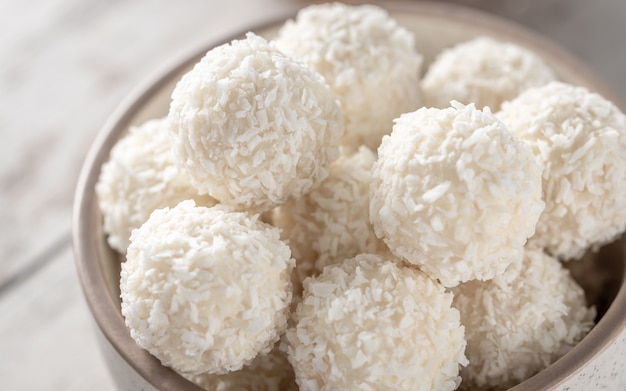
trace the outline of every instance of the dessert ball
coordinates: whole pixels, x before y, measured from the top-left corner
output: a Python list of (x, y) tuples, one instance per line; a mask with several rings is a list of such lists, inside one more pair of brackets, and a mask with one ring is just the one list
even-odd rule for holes
[(421, 106), (421, 95), (419, 83), (423, 56), (416, 51), (414, 34), (395, 21), (383, 8), (372, 5), (347, 5), (339, 3), (309, 5), (300, 10), (295, 19), (287, 21), (274, 41), (280, 49), (301, 59), (313, 69), (322, 74), (341, 103), (345, 121), (345, 131), (341, 144), (355, 149), (364, 144), (373, 149), (377, 148), (383, 135), (390, 132), (393, 119), (407, 111), (412, 111)]
[[(296, 260), (297, 285), (300, 285), (303, 278), (320, 273), (325, 266), (336, 263), (363, 253), (377, 253), (387, 248), (376, 236), (369, 218), (369, 188), (371, 181), (371, 168), (376, 158), (375, 154), (363, 145), (357, 152), (343, 155), (331, 165), (329, 176), (316, 188), (304, 196), (289, 202), (276, 210), (274, 221), (274, 225), (282, 229), (282, 236), (288, 241)], [(303, 256), (298, 259), (296, 253)]]
[(429, 278), (417, 269), (372, 254), (362, 254), (344, 262), (326, 267), (319, 276), (304, 280), (304, 296), (294, 315), (295, 325), (289, 328), (286, 334), (288, 357), (294, 369), (296, 380), (301, 390), (416, 390), (433, 391), (454, 390), (460, 382), (459, 369), (467, 363), (464, 353), (465, 344), (464, 333), (457, 310), (451, 307), (452, 297), (441, 285)]
[(421, 86), (426, 105), (442, 108), (447, 107), (452, 100), (467, 104), (474, 103), (478, 108), (489, 107), (493, 111), (498, 110), (503, 102), (514, 98), (529, 87), (540, 86), (557, 79), (551, 68), (535, 53), (512, 42), (502, 42), (489, 37), (482, 36), (459, 44), (442, 51), (428, 67), (421, 82)]
[(584, 292), (558, 260), (539, 250), (528, 249), (524, 255), (523, 266), (517, 278), (510, 283), (502, 283), (499, 278), (489, 281), (471, 281), (454, 288), (454, 307), (459, 310), (467, 341), (466, 354), (470, 362), (462, 371), (463, 389), (506, 390), (544, 369), (567, 352), (581, 340), (593, 326), (596, 309), (587, 307)]
[(295, 381), (295, 375), (284, 351), (275, 346), (268, 354), (263, 354), (256, 357), (252, 363), (239, 370), (220, 375), (215, 375), (205, 374), (192, 376), (183, 374), (187, 379), (193, 382), (205, 390), (212, 391), (298, 391), (298, 387)]
[(497, 115), (519, 139), (529, 144), (542, 169), (543, 195), (546, 207), (538, 222), (535, 236), (528, 242), (565, 261), (581, 257), (588, 248), (596, 248), (613, 240), (626, 229), (626, 144), (626, 117), (616, 105), (598, 94), (581, 87), (559, 82), (554, 82), (547, 85), (530, 89), (512, 101), (505, 103)]
[(391, 136), (384, 136), (372, 174), (370, 217), (378, 237), (382, 238), (394, 254), (419, 267), (430, 276), (448, 287), (473, 279), (486, 280), (503, 273), (508, 266), (521, 260), (526, 239), (533, 235), (536, 223), (544, 206), (541, 196), (541, 172), (528, 145), (515, 139), (503, 124), (486, 108), (482, 110), (456, 102), (446, 109), (424, 108), (403, 115), (396, 120)]
[(170, 129), (175, 135), (177, 161), (200, 193), (208, 194), (223, 203), (241, 210), (265, 211), (307, 192), (327, 176), (329, 164), (339, 156), (338, 144), (343, 130), (343, 119), (341, 109), (323, 78), (302, 63), (283, 54), (262, 37), (248, 33), (245, 38), (213, 48), (178, 82), (173, 92), (168, 117)]
[(131, 127), (126, 134), (119, 139), (111, 150), (109, 160), (103, 164), (99, 178), (95, 188), (99, 207), (103, 217), (103, 228), (110, 247), (125, 255), (129, 242), (131, 231), (144, 223), (155, 209), (174, 206), (185, 199), (194, 199), (199, 205), (212, 206), (218, 202), (208, 195), (202, 195), (191, 185), (188, 177), (177, 168), (172, 148), (172, 141), (165, 119), (151, 119), (140, 125)]
[(197, 206), (192, 200), (180, 202), (175, 208), (156, 209), (141, 227), (133, 231), (126, 261), (122, 264), (120, 285), (122, 302), (121, 310), (132, 336), (138, 344), (160, 360), (165, 365), (187, 374), (221, 374), (240, 369), (251, 362), (259, 354), (268, 353), (285, 330), (292, 293), (290, 276), (294, 265), (288, 246), (280, 240), (278, 230), (258, 220), (258, 215), (236, 212), (225, 206), (217, 205), (211, 208)]

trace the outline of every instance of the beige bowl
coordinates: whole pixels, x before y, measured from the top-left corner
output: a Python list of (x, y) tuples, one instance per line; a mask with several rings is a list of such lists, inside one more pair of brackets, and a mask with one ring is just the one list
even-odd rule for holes
[[(108, 247), (102, 228), (94, 190), (101, 166), (108, 158), (109, 151), (128, 126), (166, 115), (172, 89), (179, 78), (189, 68), (209, 49), (224, 42), (210, 42), (191, 55), (181, 59), (171, 68), (151, 79), (121, 104), (102, 129), (87, 156), (77, 185), (73, 223), (73, 237), (77, 269), (85, 297), (96, 324), (103, 353), (115, 381), (121, 390), (201, 391), (201, 389), (166, 367), (161, 366), (158, 360), (137, 346), (130, 336), (120, 311), (119, 286), (119, 256)], [(626, 390), (626, 290), (623, 286), (624, 247), (620, 241), (603, 249), (598, 256), (603, 269), (593, 273), (597, 278), (591, 282), (589, 297), (599, 307), (600, 319), (594, 329), (571, 351), (547, 369), (512, 389), (516, 391), (609, 389), (614, 390)], [(521, 44), (541, 55), (556, 71), (560, 79), (595, 90), (624, 108), (616, 94), (571, 55), (543, 38), (511, 22), (462, 7), (443, 3), (411, 2), (401, 3), (381, 2), (399, 22), (416, 33), (418, 40), (418, 48), (425, 56), (426, 65), (443, 48), (479, 35), (487, 35)], [(270, 38), (286, 18), (294, 15), (288, 15), (271, 23), (249, 30)], [(588, 271), (583, 269), (575, 272), (589, 276)], [(599, 288), (599, 295), (590, 291)], [(240, 38), (246, 31), (232, 38)]]

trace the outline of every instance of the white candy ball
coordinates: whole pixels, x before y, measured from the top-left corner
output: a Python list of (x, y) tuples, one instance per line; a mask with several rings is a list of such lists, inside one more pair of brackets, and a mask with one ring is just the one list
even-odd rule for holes
[(239, 370), (220, 375), (206, 374), (192, 376), (183, 374), (186, 378), (207, 391), (298, 391), (298, 387), (295, 381), (295, 376), (292, 368), (287, 358), (286, 353), (276, 346), (268, 353), (257, 356), (251, 363)]
[(457, 310), (451, 307), (452, 297), (443, 287), (418, 270), (376, 255), (363, 254), (338, 264), (329, 266), (318, 276), (304, 281), (304, 296), (293, 316), (295, 323), (286, 333), (289, 360), (294, 368), (296, 380), (301, 390), (372, 390), (453, 391), (460, 382), (459, 371), (461, 366), (466, 364), (464, 333)]
[(376, 253), (387, 250), (385, 245), (375, 234), (369, 218), (369, 188), (371, 181), (371, 168), (377, 156), (369, 148), (362, 146), (358, 151), (344, 155), (331, 164), (329, 176), (317, 187), (307, 194), (280, 207), (274, 213), (274, 225), (282, 229), (282, 237), (287, 240), (296, 259), (296, 284), (300, 285), (303, 278), (320, 273), (325, 266), (337, 263), (362, 253)]
[(525, 253), (520, 274), (511, 282), (504, 283), (497, 278), (491, 281), (472, 281), (454, 288), (454, 307), (461, 312), (461, 321), (465, 328), (467, 343), (466, 353), (470, 364), (462, 370), (464, 389), (478, 389), (505, 390), (530, 377), (550, 365), (576, 345), (588, 332), (594, 324), (595, 310), (586, 306), (584, 292), (558, 260), (538, 250), (529, 249)]
[(554, 72), (536, 53), (514, 43), (499, 41), (493, 38), (481, 36), (443, 50), (429, 66), (421, 82), (421, 86), (427, 106), (446, 107), (454, 100), (467, 104), (473, 103), (478, 108), (489, 107), (493, 111), (498, 110), (503, 102), (514, 98), (528, 88), (543, 85), (556, 79)]
[(176, 150), (179, 163), (199, 192), (209, 194), (221, 202), (238, 208), (263, 212), (307, 192), (327, 176), (329, 164), (339, 156), (338, 144), (343, 130), (343, 117), (339, 106), (323, 78), (300, 62), (284, 55), (262, 37), (247, 33), (246, 38), (213, 48), (179, 81), (173, 92), (168, 117), (170, 128), (176, 136)]
[(124, 255), (130, 242), (131, 231), (145, 222), (155, 209), (174, 206), (185, 199), (194, 199), (199, 205), (212, 206), (218, 202), (208, 195), (202, 195), (192, 186), (188, 177), (177, 168), (172, 148), (173, 141), (167, 127), (166, 119), (152, 119), (140, 125), (131, 127), (128, 132), (118, 140), (111, 150), (109, 160), (103, 164), (95, 189), (98, 199), (98, 205), (103, 217), (103, 228), (109, 245)]
[(364, 144), (373, 149), (377, 148), (383, 135), (390, 132), (394, 118), (405, 112), (417, 109), (422, 104), (419, 82), (423, 56), (416, 51), (414, 34), (395, 21), (382, 7), (371, 5), (347, 5), (338, 3), (311, 5), (300, 10), (294, 20), (287, 21), (274, 41), (280, 49), (301, 59), (325, 78), (341, 104), (345, 120), (345, 132), (341, 142), (344, 146), (355, 149)]
[(269, 352), (286, 327), (292, 292), (290, 277), (294, 265), (288, 246), (280, 240), (278, 230), (243, 212), (234, 212), (220, 205), (210, 208), (195, 206), (194, 201), (183, 201), (175, 207), (156, 210), (141, 227), (133, 231), (126, 261), (122, 264), (120, 285), (122, 302), (121, 310), (132, 336), (138, 344), (156, 357), (165, 365), (189, 374), (219, 374), (240, 369), (251, 362), (257, 355)]
[(473, 279), (487, 280), (503, 273), (508, 266), (521, 260), (526, 239), (533, 235), (536, 223), (544, 206), (541, 196), (541, 172), (529, 147), (512, 136), (503, 123), (497, 120), (487, 108), (482, 112), (472, 105), (466, 106), (457, 103), (445, 109), (423, 108), (397, 118), (392, 134), (383, 139), (372, 174), (370, 217), (378, 236), (382, 238), (394, 254), (419, 267), (429, 275), (448, 287)]
[(589, 247), (595, 248), (612, 241), (626, 229), (626, 136), (626, 115), (614, 104), (598, 94), (585, 88), (558, 82), (528, 90), (517, 98), (505, 104), (497, 115), (519, 139), (529, 144), (542, 169), (543, 195), (546, 207), (538, 222), (535, 235), (528, 243), (543, 249), (562, 260), (580, 258)]

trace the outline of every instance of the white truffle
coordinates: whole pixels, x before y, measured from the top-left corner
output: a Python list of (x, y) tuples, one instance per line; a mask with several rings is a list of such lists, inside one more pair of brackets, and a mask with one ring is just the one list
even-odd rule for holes
[(528, 249), (524, 255), (523, 266), (519, 275), (511, 284), (501, 283), (498, 278), (487, 282), (474, 281), (459, 285), (452, 291), (455, 295), (453, 305), (459, 310), (467, 341), (466, 353), (470, 363), (461, 371), (464, 389), (478, 389), (505, 390), (530, 377), (550, 365), (576, 345), (594, 325), (595, 309), (586, 306), (584, 292), (558, 260), (538, 250)]
[(122, 302), (121, 310), (132, 337), (138, 344), (160, 360), (165, 365), (184, 373), (195, 374), (206, 373), (219, 374), (240, 369), (251, 362), (257, 355), (269, 352), (285, 329), (292, 295), (290, 277), (294, 263), (287, 245), (280, 240), (278, 230), (243, 212), (234, 212), (225, 206), (219, 205), (209, 208), (196, 206), (193, 201), (183, 201), (175, 207), (155, 210), (141, 227), (133, 231), (126, 261), (122, 264), (120, 285)]
[(223, 203), (242, 209), (265, 211), (307, 192), (328, 175), (328, 165), (339, 156), (338, 146), (343, 129), (343, 119), (341, 109), (323, 78), (303, 64), (283, 54), (262, 37), (248, 33), (245, 38), (213, 48), (178, 82), (173, 92), (168, 117), (170, 127), (176, 136), (176, 150), (179, 163), (199, 192), (208, 194)]
[(177, 168), (172, 149), (172, 141), (165, 119), (152, 119), (138, 126), (130, 127), (127, 133), (118, 140), (111, 150), (109, 160), (103, 164), (95, 189), (99, 208), (103, 217), (103, 229), (110, 247), (125, 255), (129, 242), (131, 231), (144, 223), (155, 209), (174, 206), (186, 199), (194, 199), (199, 205), (212, 206), (218, 202), (208, 195), (200, 195), (190, 183), (189, 178)]
[(193, 376), (182, 374), (186, 378), (207, 391), (298, 391), (298, 387), (295, 381), (295, 375), (285, 352), (277, 347), (274, 347), (269, 353), (257, 356), (251, 364), (244, 367), (240, 370), (218, 375), (213, 375), (205, 374)]
[(342, 145), (355, 149), (364, 144), (373, 149), (377, 148), (383, 135), (390, 132), (393, 119), (404, 112), (414, 110), (421, 106), (421, 95), (419, 83), (423, 56), (416, 51), (414, 34), (395, 21), (383, 8), (373, 5), (347, 5), (339, 3), (311, 5), (301, 9), (295, 19), (286, 22), (275, 39), (277, 46), (282, 50), (300, 58), (312, 68), (322, 74), (341, 103), (345, 121), (345, 131), (342, 141)]
[(357, 152), (345, 154), (331, 164), (329, 176), (317, 187), (307, 194), (280, 207), (275, 212), (274, 225), (282, 229), (281, 237), (288, 241), (296, 261), (296, 280), (294, 285), (300, 285), (303, 278), (320, 273), (325, 266), (336, 263), (363, 253), (376, 253), (386, 250), (384, 243), (376, 237), (369, 218), (369, 188), (371, 181), (371, 168), (377, 156), (368, 148), (362, 145)]
[(515, 139), (503, 124), (488, 109), (478, 110), (472, 105), (465, 106), (456, 102), (446, 109), (424, 108), (403, 115), (396, 120), (392, 133), (384, 138), (378, 152), (378, 159), (373, 166), (371, 193), (370, 216), (377, 235), (382, 238), (394, 254), (419, 267), (430, 276), (448, 287), (473, 279), (486, 280), (503, 273), (508, 266), (521, 260), (526, 239), (533, 235), (535, 225), (544, 206), (541, 196), (541, 172), (528, 145)]
[(421, 85), (426, 105), (440, 108), (447, 107), (452, 100), (467, 104), (474, 103), (478, 108), (489, 107), (494, 111), (498, 110), (503, 102), (514, 98), (529, 87), (544, 85), (557, 79), (554, 71), (537, 54), (521, 46), (511, 42), (504, 42), (485, 36), (481, 36), (443, 50), (428, 67), (421, 81)]
[(626, 136), (626, 117), (617, 106), (603, 97), (585, 88), (559, 82), (554, 82), (544, 86), (530, 89), (515, 99), (504, 104), (502, 110), (496, 114), (519, 139), (529, 144), (542, 169), (543, 195), (546, 207), (538, 222), (535, 235), (528, 243), (541, 248), (564, 261), (581, 257), (589, 247), (596, 248), (613, 240), (626, 229)]
[(296, 324), (286, 332), (288, 357), (294, 369), (296, 380), (301, 390), (333, 389), (338, 390), (392, 390), (433, 391), (454, 390), (460, 382), (459, 367), (466, 364), (464, 331), (457, 310), (451, 307), (452, 297), (443, 287), (416, 269), (370, 254), (362, 254), (339, 264), (328, 266), (318, 277), (306, 279), (304, 297), (294, 315)]

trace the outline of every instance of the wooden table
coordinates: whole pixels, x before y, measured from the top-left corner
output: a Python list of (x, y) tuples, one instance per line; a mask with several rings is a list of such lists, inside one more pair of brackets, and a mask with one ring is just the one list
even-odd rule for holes
[[(5, 0), (0, 2), (0, 167), (0, 320), (0, 390), (113, 390), (113, 384), (98, 351), (91, 321), (75, 273), (70, 239), (72, 202), (75, 182), (86, 151), (107, 116), (130, 90), (169, 60), (208, 39), (224, 37), (269, 19), (279, 13), (302, 6), (306, 2), (293, 0), (231, 0), (227, 2), (200, 0), (173, 1), (164, 0), (107, 1), (103, 0)], [(622, 0), (458, 0), (464, 3), (514, 19), (550, 37), (572, 51), (595, 69), (626, 99), (626, 23), (626, 3)]]

